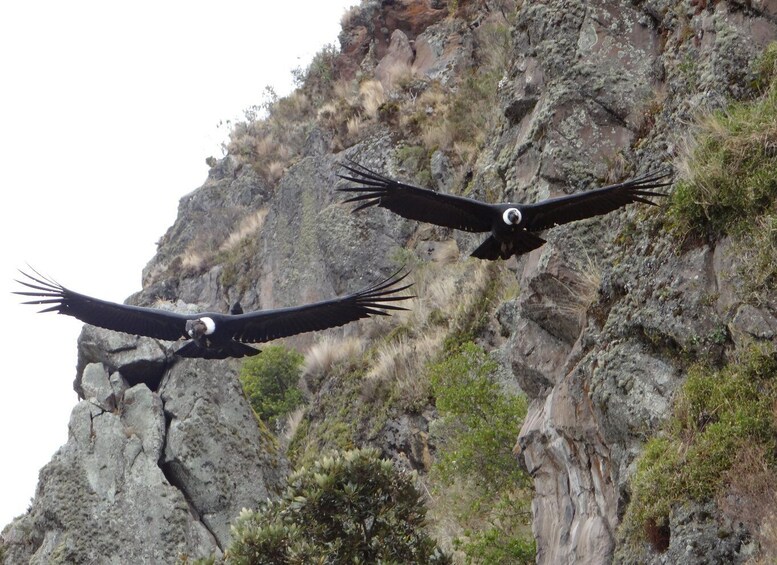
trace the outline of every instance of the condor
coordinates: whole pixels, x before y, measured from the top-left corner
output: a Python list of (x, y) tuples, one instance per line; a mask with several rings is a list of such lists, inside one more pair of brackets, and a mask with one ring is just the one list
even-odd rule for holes
[(35, 298), (23, 304), (48, 305), (41, 312), (56, 312), (74, 317), (86, 323), (115, 331), (171, 341), (182, 339), (190, 340), (175, 352), (178, 356), (188, 358), (221, 359), (256, 355), (261, 351), (245, 343), (258, 343), (303, 333), (335, 327), (373, 315), (388, 315), (388, 311), (407, 309), (391, 303), (413, 298), (397, 294), (409, 288), (412, 284), (399, 285), (409, 273), (397, 273), (374, 285), (352, 294), (330, 300), (294, 307), (243, 313), (224, 314), (216, 313), (184, 314), (163, 310), (108, 302), (74, 292), (33, 270), (36, 276), (21, 272), (28, 280), (16, 281), (31, 290), (18, 291), (13, 294)]
[(670, 172), (666, 170), (644, 175), (631, 180), (580, 193), (549, 199), (533, 204), (490, 204), (463, 197), (443, 194), (427, 189), (397, 182), (352, 161), (341, 166), (349, 172), (337, 176), (358, 185), (338, 188), (339, 192), (356, 193), (344, 202), (362, 202), (353, 212), (372, 206), (382, 207), (406, 218), (470, 232), (492, 232), (471, 255), (484, 260), (506, 259), (532, 251), (547, 242), (535, 233), (563, 224), (605, 214), (631, 203), (655, 204), (646, 197), (666, 196), (651, 190), (671, 185), (668, 179)]

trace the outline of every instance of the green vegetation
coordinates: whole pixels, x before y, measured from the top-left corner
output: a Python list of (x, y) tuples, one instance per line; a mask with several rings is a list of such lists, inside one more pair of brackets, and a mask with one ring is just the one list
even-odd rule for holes
[(774, 71), (777, 58), (777, 43), (773, 43), (754, 65), (754, 86), (764, 93), (754, 100), (731, 103), (725, 111), (718, 111), (702, 120), (695, 138), (695, 145), (688, 158), (688, 178), (678, 183), (673, 194), (669, 215), (673, 231), (682, 237), (689, 235), (715, 239), (728, 235), (734, 238), (746, 265), (744, 297), (753, 302), (762, 301), (764, 291), (777, 285), (777, 159), (777, 79)]
[(232, 542), (226, 553), (226, 562), (238, 565), (259, 563), (288, 564), (319, 563), (450, 563), (449, 558), (442, 553), (426, 532), (426, 512), (420, 493), (415, 489), (413, 476), (395, 469), (390, 461), (381, 459), (375, 448), (350, 451), (317, 460), (309, 467), (303, 467), (290, 477), (288, 487), (279, 501), (267, 503), (255, 512), (245, 510), (232, 527)]
[(274, 424), (278, 418), (288, 413), (301, 404), (303, 400), (301, 391), (298, 387), (304, 357), (294, 350), (278, 345), (273, 345), (263, 349), (260, 355), (247, 358), (241, 367), (240, 380), (244, 391), (251, 405), (256, 413), (262, 420)]
[(298, 68), (291, 72), (296, 86), (311, 96), (315, 104), (331, 99), (333, 86), (337, 78), (336, 63), (340, 48), (333, 44), (327, 44), (315, 55), (307, 69)]
[(436, 423), (434, 437), (438, 447), (438, 459), (432, 470), (433, 481), (440, 483), (436, 491), (447, 511), (453, 510), (464, 527), (464, 536), (454, 540), (455, 547), (466, 554), (468, 562), (489, 563), (534, 563), (536, 548), (529, 529), (530, 477), (519, 467), (512, 448), (527, 410), (525, 397), (507, 395), (493, 379), (498, 365), (483, 349), (470, 341), (447, 353), (441, 361), (429, 366), (429, 375), (441, 420)]
[(714, 499), (724, 491), (731, 479), (728, 472), (742, 453), (755, 449), (768, 455), (765, 463), (773, 470), (777, 461), (777, 415), (774, 408), (777, 404), (777, 357), (771, 347), (753, 345), (735, 361), (720, 371), (713, 371), (702, 363), (692, 366), (676, 401), (673, 415), (664, 434), (647, 442), (632, 482), (632, 499), (623, 522), (622, 531), (629, 541), (637, 542), (654, 529), (666, 526), (672, 507), (687, 501), (705, 501)]
[(448, 481), (457, 476), (467, 476), (484, 489), (500, 489), (526, 483), (527, 476), (518, 466), (512, 451), (519, 429), (527, 410), (526, 398), (522, 396), (507, 396), (492, 378), (498, 367), (497, 363), (479, 346), (469, 341), (449, 354), (441, 361), (430, 366), (429, 373), (437, 408), (442, 417), (441, 434), (445, 441), (435, 467), (442, 479)]
[(689, 178), (678, 184), (673, 196), (671, 211), (674, 229), (681, 234), (691, 233), (703, 236), (741, 235), (751, 230), (753, 219), (774, 212), (774, 203), (777, 190), (777, 87), (774, 62), (777, 55), (777, 43), (771, 45), (754, 65), (756, 79), (753, 84), (764, 91), (762, 96), (754, 100), (731, 103), (726, 109), (709, 115), (700, 123), (688, 164)]
[(403, 145), (396, 152), (399, 161), (403, 167), (415, 173), (415, 181), (422, 186), (429, 186), (432, 182), (432, 177), (430, 167), (430, 153), (424, 146), (413, 146)]

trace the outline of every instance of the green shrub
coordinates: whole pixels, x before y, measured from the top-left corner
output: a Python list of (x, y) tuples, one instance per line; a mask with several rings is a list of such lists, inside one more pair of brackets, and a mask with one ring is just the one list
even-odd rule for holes
[(507, 537), (500, 528), (493, 527), (472, 535), (467, 541), (458, 540), (454, 545), (468, 556), (468, 562), (474, 562), (489, 564), (534, 564), (536, 559), (536, 542), (530, 537), (523, 536), (519, 537)]
[(396, 470), (390, 461), (380, 459), (375, 448), (350, 451), (317, 460), (309, 467), (303, 467), (290, 477), (289, 485), (279, 501), (267, 503), (257, 511), (244, 511), (232, 527), (232, 543), (226, 553), (226, 563), (245, 564), (268, 563), (276, 564), (331, 563), (450, 563), (448, 559), (425, 532), (426, 512), (420, 494), (415, 488), (412, 475)]
[(338, 75), (337, 70), (337, 61), (339, 54), (339, 50), (335, 44), (327, 44), (320, 51), (316, 53), (307, 69), (296, 68), (292, 73), (295, 85), (312, 98), (318, 104), (332, 98), (332, 90)]
[[(489, 563), (534, 563), (536, 548), (529, 529), (530, 478), (519, 466), (513, 452), (513, 446), (527, 410), (525, 397), (506, 394), (494, 380), (497, 364), (483, 349), (470, 341), (448, 350), (443, 359), (429, 367), (429, 375), (440, 419), (435, 428), (434, 439), (439, 448), (431, 476), (447, 487), (441, 490), (439, 504), (446, 504), (450, 507), (445, 513), (455, 513), (465, 529), (464, 537), (455, 539), (455, 546), (466, 554), (468, 562)], [(452, 490), (455, 500), (445, 501), (446, 493)]]
[(774, 411), (777, 400), (777, 359), (771, 349), (754, 346), (733, 363), (717, 372), (702, 364), (692, 366), (675, 403), (675, 408), (666, 433), (647, 442), (632, 480), (632, 498), (623, 523), (623, 531), (627, 539), (635, 542), (642, 539), (652, 526), (666, 526), (673, 506), (689, 501), (702, 502), (713, 499), (726, 487), (727, 472), (742, 451), (757, 448), (772, 455), (768, 465), (774, 465), (777, 446), (777, 424)]
[(467, 342), (444, 359), (430, 368), (430, 379), (438, 410), (442, 418), (446, 449), (439, 451), (437, 469), (443, 478), (451, 478), (457, 475), (475, 478), (485, 487), (499, 489), (527, 481), (524, 473), (520, 470), (512, 449), (528, 407), (524, 396), (507, 396), (492, 379), (498, 365), (483, 349), (471, 342)]
[(777, 196), (777, 84), (774, 78), (774, 60), (777, 47), (771, 46), (755, 66), (763, 83), (768, 85), (764, 95), (756, 100), (731, 103), (725, 110), (716, 112), (709, 116), (699, 125), (688, 164), (689, 177), (678, 183), (672, 197), (670, 215), (674, 231), (684, 236), (688, 233), (715, 238), (725, 235), (741, 235), (749, 233), (762, 215), (775, 212), (775, 200)]
[(290, 412), (304, 401), (298, 385), (301, 374), (304, 357), (294, 350), (278, 345), (265, 347), (260, 355), (248, 358), (242, 365), (240, 379), (244, 391), (256, 414), (263, 420), (274, 424), (277, 418)]

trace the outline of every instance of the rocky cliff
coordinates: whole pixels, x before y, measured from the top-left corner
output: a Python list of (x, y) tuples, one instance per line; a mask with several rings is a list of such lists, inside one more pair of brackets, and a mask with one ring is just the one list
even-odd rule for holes
[(650, 522), (633, 536), (622, 525), (635, 491), (632, 482), (647, 440), (665, 432), (691, 366), (725, 367), (753, 343), (774, 344), (777, 334), (774, 287), (767, 285), (757, 300), (743, 292), (746, 255), (734, 236), (684, 237), (668, 226), (666, 204), (656, 210), (630, 209), (547, 231), (548, 244), (521, 258), (489, 267), (467, 258), (478, 238), (411, 222), (376, 209), (353, 216), (335, 192), (337, 164), (344, 156), (397, 177), (488, 200), (534, 201), (668, 165), (687, 176), (689, 127), (701, 114), (756, 95), (754, 62), (777, 35), (777, 6), (767, 2), (585, 2), (554, 0), (535, 2), (364, 2), (344, 17), (339, 52), (322, 51), (295, 94), (274, 104), (267, 119), (237, 126), (227, 156), (213, 163), (207, 183), (181, 200), (179, 215), (143, 274), (144, 290), (129, 301), (145, 305), (178, 301), (174, 307), (226, 310), (236, 299), (248, 310), (320, 300), (362, 287), (404, 264), (415, 264), (418, 300), (413, 314), (388, 322), (363, 322), (319, 336), (305, 335), (290, 342), (313, 358), (324, 342), (342, 349), (356, 339), (359, 372), (329, 362), (307, 371), (305, 415), (287, 454), (251, 411), (236, 379), (239, 362), (172, 362), (159, 343), (85, 328), (79, 343), (78, 403), (71, 416), (69, 441), (43, 469), (32, 509), (3, 530), (4, 562), (153, 562), (221, 554), (229, 542), (229, 525), (243, 507), (252, 507), (281, 488), (290, 464), (331, 448), (372, 443), (400, 464), (427, 472), (437, 455), (434, 400), (425, 371), (455, 336), (467, 335), (499, 361), (501, 386), (529, 397), (528, 412), (516, 437), (516, 461), (531, 477), (531, 525), (538, 563), (610, 563), (741, 562), (768, 554), (768, 538), (719, 499), (676, 501), (662, 523)]

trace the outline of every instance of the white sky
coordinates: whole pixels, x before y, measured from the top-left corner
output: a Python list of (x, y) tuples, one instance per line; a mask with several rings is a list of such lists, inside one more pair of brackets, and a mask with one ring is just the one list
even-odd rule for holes
[(129, 3), (42, 0), (37, 2), (5, 2), (0, 8), (0, 185), (0, 341), (4, 353), (0, 389), (0, 529), (27, 508), (34, 493), (39, 470), (67, 439), (67, 421), (77, 398), (72, 388), (76, 361), (76, 339), (82, 324), (70, 317), (36, 313), (36, 307), (19, 305), (22, 298), (9, 293), (19, 287), (12, 280), (27, 263), (76, 291), (119, 302), (140, 289), (141, 270), (155, 253), (155, 243), (175, 220), (179, 198), (201, 185), (207, 176), (206, 156), (221, 157), (220, 143), (226, 140), (227, 130), (216, 128), (220, 120), (240, 118), (244, 109), (259, 102), (265, 85), (272, 85), (280, 95), (292, 90), (291, 69), (306, 64), (324, 44), (335, 43), (342, 13), (358, 0), (259, 2), (228, 0), (216, 2), (141, 0)]

